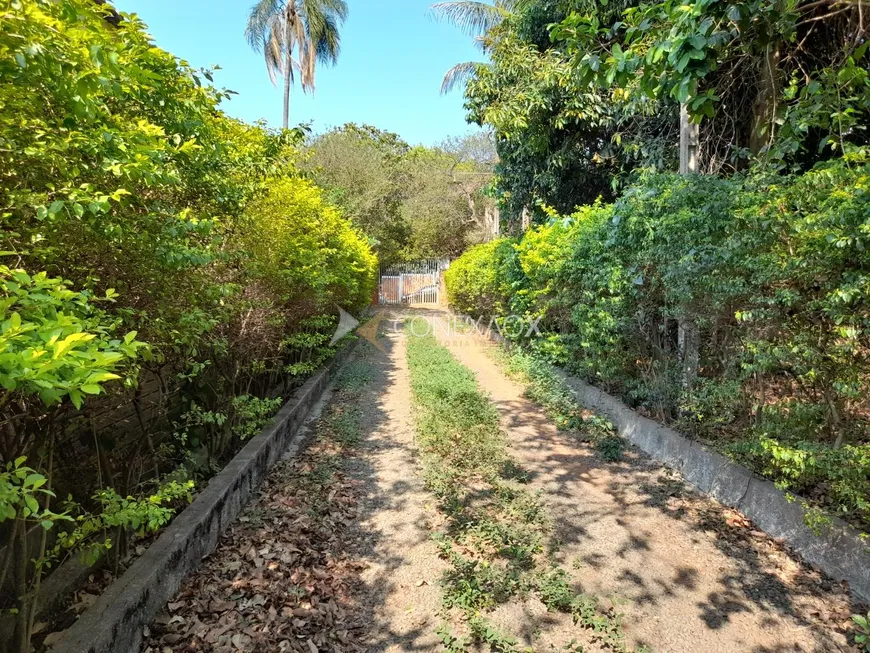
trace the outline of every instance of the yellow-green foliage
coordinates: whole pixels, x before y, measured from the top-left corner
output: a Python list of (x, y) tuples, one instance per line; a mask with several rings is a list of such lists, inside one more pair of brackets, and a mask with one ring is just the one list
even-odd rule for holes
[[(0, 418), (28, 431), (17, 435), (7, 456), (31, 455), (51, 437), (37, 422), (46, 410), (31, 398), (38, 393), (47, 403), (78, 407), (97, 390), (90, 374), (37, 377), (38, 384), (15, 381), (34, 377), (33, 366), (19, 366), (9, 352), (31, 352), (31, 340), (48, 341), (66, 328), (86, 342), (112, 344), (135, 330), (152, 370), (165, 367), (183, 372), (195, 393), (198, 376), (208, 374), (215, 410), (237, 394), (247, 394), (255, 377), (284, 372), (287, 365), (312, 364), (333, 330), (334, 303), (359, 309), (372, 294), (375, 260), (364, 239), (299, 176), (295, 165), (301, 130), (275, 131), (231, 119), (217, 109), (228, 94), (210, 85), (211, 72), (195, 69), (154, 44), (138, 17), (126, 16), (117, 25), (105, 19), (108, 9), (90, 0), (0, 1), (0, 260), (0, 303), (10, 311), (2, 334), (10, 343), (0, 364), (0, 385), (16, 396), (0, 402)], [(105, 389), (123, 391), (118, 380), (133, 362), (124, 358)], [(51, 293), (74, 297), (73, 312)], [(132, 367), (127, 386), (136, 386), (136, 369)]]
[(591, 222), (598, 220), (601, 211), (609, 212), (609, 208), (596, 201), (594, 205), (581, 207), (569, 217), (561, 217), (554, 213), (550, 222), (532, 227), (516, 245), (520, 265), (524, 273), (536, 288), (541, 289), (548, 288), (561, 267), (570, 256), (577, 236)]
[(514, 240), (503, 238), (472, 247), (452, 263), (445, 275), (445, 282), (449, 303), (455, 311), (475, 317), (503, 316), (510, 312), (511, 289), (510, 284), (511, 272), (518, 269)]
[(308, 181), (296, 177), (274, 181), (268, 194), (251, 205), (247, 212), (249, 226), (243, 237), (244, 248), (251, 252), (254, 271), (272, 284), (290, 304), (305, 304), (315, 309), (328, 311), (333, 303), (351, 310), (362, 308), (370, 301), (377, 281), (377, 260), (363, 235), (334, 207), (325, 202), (321, 190)]
[(577, 239), (592, 226), (611, 216), (611, 208), (597, 202), (591, 206), (580, 207), (572, 216), (563, 217), (553, 214), (550, 221), (529, 229), (515, 246), (523, 277), (521, 283), (514, 283), (512, 308), (515, 312), (543, 318), (545, 326), (556, 328), (556, 323), (564, 318), (552, 301), (558, 290), (557, 278), (566, 262), (570, 259)]
[[(308, 373), (329, 356), (337, 303), (353, 311), (368, 303), (375, 281), (376, 260), (364, 238), (299, 175), (295, 164), (304, 133), (301, 129), (277, 131), (231, 119), (217, 108), (230, 94), (211, 85), (211, 72), (193, 68), (155, 45), (138, 17), (108, 22), (109, 7), (90, 0), (0, 0), (0, 423), (0, 458), (13, 462), (0, 476), (0, 519), (13, 519), (12, 540), (38, 518), (48, 528), (56, 520), (48, 493), (40, 493), (37, 513), (33, 494), (44, 482), (83, 505), (69, 509), (78, 519), (92, 511), (112, 512), (106, 502), (95, 498), (98, 489), (120, 498), (135, 488), (145, 505), (161, 492), (147, 496), (165, 474), (208, 476), (229, 458), (275, 406), (272, 389), (292, 387), (290, 376)], [(137, 433), (103, 427), (99, 433), (74, 413), (80, 409), (111, 418), (116, 407), (137, 413)], [(141, 411), (142, 369), (162, 380), (156, 404)], [(15, 607), (23, 617), (23, 640), (31, 623), (25, 603), (33, 595), (21, 582), (16, 604), (0, 596), (0, 610)], [(28, 552), (22, 541), (10, 569), (47, 555), (45, 550)], [(88, 434), (75, 445), (72, 430), (77, 423)], [(123, 531), (133, 522), (127, 520), (111, 524)]]

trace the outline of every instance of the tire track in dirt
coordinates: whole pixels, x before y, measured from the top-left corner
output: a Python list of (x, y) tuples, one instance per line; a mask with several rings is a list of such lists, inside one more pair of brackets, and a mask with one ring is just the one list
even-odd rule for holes
[[(507, 377), (485, 351), (490, 344), (469, 335), (449, 334), (436, 327), (433, 334), (465, 365), (472, 370), (497, 407), (516, 458), (532, 476), (532, 486), (539, 489), (555, 523), (556, 535), (561, 541), (560, 559), (583, 591), (611, 600), (625, 617), (624, 624), (630, 643), (660, 652), (763, 653), (811, 652), (826, 653), (850, 650), (841, 629), (831, 623), (849, 620), (849, 602), (841, 587), (832, 585), (771, 546), (734, 546), (687, 510), (677, 510), (655, 493), (665, 470), (632, 450), (623, 462), (610, 464), (602, 462), (589, 447), (559, 432), (541, 408), (524, 397), (524, 388)], [(516, 628), (518, 619), (528, 621), (521, 630), (541, 638), (554, 623), (534, 601), (523, 608), (523, 614), (507, 611), (502, 618)], [(429, 311), (419, 314), (447, 320), (447, 313)], [(723, 508), (717, 505), (711, 508), (721, 515)], [(712, 503), (698, 496), (694, 501)]]
[(361, 398), (361, 403), (369, 403), (375, 410), (368, 410), (370, 421), (363, 425), (366, 435), (361, 445), (359, 457), (350, 464), (349, 472), (362, 484), (362, 516), (357, 525), (358, 535), (356, 557), (367, 565), (356, 593), (358, 602), (369, 610), (368, 651), (400, 652), (411, 651), (420, 652), (441, 650), (440, 640), (436, 635), (440, 602), (439, 578), (446, 567), (430, 537), (433, 521), (436, 517), (431, 498), (418, 475), (404, 334), (388, 328), (386, 336), (379, 340), (384, 352), (369, 348), (367, 356), (376, 373), (369, 393)]

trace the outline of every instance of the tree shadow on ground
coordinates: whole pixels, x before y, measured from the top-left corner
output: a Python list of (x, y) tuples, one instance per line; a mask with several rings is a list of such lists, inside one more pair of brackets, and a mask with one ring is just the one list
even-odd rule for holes
[[(559, 432), (541, 408), (497, 386), (500, 373), (493, 362), (485, 363), (466, 349), (480, 343), (450, 342), (454, 355), (475, 370), (482, 386), (497, 392), (494, 400), (515, 454), (545, 498), (554, 521), (554, 538), (566, 544), (564, 552), (579, 568), (578, 578), (589, 592), (624, 598), (649, 618), (650, 610), (686, 624), (693, 619), (698, 625), (685, 631), (721, 633), (707, 643), (740, 637), (745, 645), (731, 641), (729, 650), (829, 652), (848, 649), (842, 623), (862, 608), (841, 586), (804, 565), (796, 564), (776, 543), (751, 528), (728, 524), (729, 511), (716, 502), (659, 479), (666, 468), (630, 447), (620, 463), (603, 462), (592, 447), (566, 432)], [(777, 637), (760, 637), (753, 642), (751, 630), (781, 633), (781, 643), (771, 644)], [(629, 631), (643, 623), (632, 623), (632, 608), (625, 609)], [(704, 641), (686, 642), (687, 650), (703, 650)], [(675, 606), (684, 612), (673, 614)]]
[[(359, 633), (365, 643), (365, 651), (399, 650), (404, 651), (431, 651), (435, 625), (424, 614), (416, 625), (411, 619), (403, 620), (400, 631), (396, 629), (395, 616), (390, 616), (385, 609), (389, 602), (407, 591), (398, 580), (399, 572), (409, 564), (407, 550), (429, 543), (431, 525), (413, 504), (419, 501), (420, 481), (414, 476), (417, 466), (412, 448), (392, 431), (398, 427), (382, 406), (387, 387), (407, 382), (394, 363), (396, 355), (404, 354), (393, 350), (401, 345), (397, 338), (378, 338), (380, 350), (368, 344), (364, 348), (366, 359), (374, 369), (374, 378), (359, 401), (364, 414), (364, 435), (357, 455), (347, 462), (348, 473), (358, 482), (360, 521), (354, 525), (355, 539), (351, 544), (351, 555), (358, 560), (376, 561), (376, 572), (357, 579), (351, 593), (352, 607)], [(394, 463), (407, 476), (384, 482), (385, 470), (375, 468), (373, 461)], [(437, 593), (437, 571), (435, 577), (419, 579), (419, 583), (431, 584)], [(399, 537), (406, 550), (398, 551), (391, 544)]]
[[(539, 489), (552, 517), (554, 543), (563, 545), (557, 561), (570, 569), (578, 589), (614, 599), (626, 617), (627, 630), (635, 646), (646, 644), (657, 650), (656, 627), (650, 625), (650, 613), (672, 622), (662, 627), (685, 635), (685, 650), (699, 651), (712, 642), (729, 642), (722, 650), (773, 653), (800, 651), (818, 653), (848, 649), (839, 644), (846, 640), (840, 624), (862, 608), (838, 585), (807, 567), (794, 564), (776, 544), (749, 528), (729, 525), (729, 511), (713, 501), (689, 491), (658, 464), (631, 447), (619, 463), (604, 462), (592, 447), (568, 433), (558, 431), (543, 410), (522, 397), (494, 397), (494, 401), (515, 454), (535, 489)], [(540, 629), (554, 625), (525, 607), (510, 613), (516, 633), (532, 642)], [(474, 369), (484, 390), (501, 372), (468, 362), (466, 348), (481, 345), (458, 340), (447, 345), (457, 358)], [(431, 625), (403, 637), (402, 650), (433, 650), (422, 644)], [(378, 580), (383, 598), (396, 589), (387, 568)], [(780, 642), (774, 637), (752, 640), (753, 631), (781, 632)], [(374, 642), (377, 647), (396, 640), (394, 634), (386, 633)], [(440, 311), (414, 311), (417, 315), (445, 318)], [(383, 373), (388, 375), (394, 372), (385, 358)], [(830, 636), (837, 631), (838, 644)], [(420, 537), (429, 537), (423, 527)]]

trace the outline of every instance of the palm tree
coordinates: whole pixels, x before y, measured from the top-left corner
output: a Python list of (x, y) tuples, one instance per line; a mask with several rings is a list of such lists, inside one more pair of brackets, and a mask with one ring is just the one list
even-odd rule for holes
[(346, 0), (260, 0), (252, 7), (248, 20), (245, 34), (248, 42), (254, 50), (263, 52), (270, 79), (276, 83), (278, 73), (283, 76), (284, 90), (283, 127), (288, 129), (291, 88), (298, 73), (303, 91), (313, 92), (315, 85), (315, 70), (318, 62), (330, 65), (336, 64), (340, 49), (340, 38), (339, 29), (346, 19), (348, 12)]
[[(471, 36), (482, 51), (486, 52), (487, 48), (484, 36), (523, 5), (524, 0), (494, 0), (493, 4), (472, 0), (441, 1), (433, 4), (430, 9), (437, 18), (446, 20)], [(448, 93), (458, 84), (467, 82), (480, 68), (489, 65), (481, 62), (463, 62), (452, 67), (445, 75), (442, 82), (441, 93)]]

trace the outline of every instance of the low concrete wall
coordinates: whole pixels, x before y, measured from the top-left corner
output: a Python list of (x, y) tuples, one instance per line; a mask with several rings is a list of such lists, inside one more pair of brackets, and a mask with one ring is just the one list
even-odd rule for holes
[(807, 527), (800, 502), (787, 500), (785, 493), (773, 484), (707, 447), (686, 438), (675, 431), (640, 415), (612, 396), (580, 380), (554, 368), (583, 406), (609, 417), (620, 435), (655, 459), (680, 472), (688, 483), (727, 506), (737, 509), (769, 535), (783, 540), (805, 560), (816, 565), (833, 578), (847, 581), (855, 594), (864, 600), (870, 600), (870, 541), (861, 540), (858, 531), (838, 519), (818, 536)]
[(337, 369), (349, 356), (355, 345), (355, 340), (344, 347), (329, 364), (314, 374), (281, 409), (270, 424), (251, 440), (172, 523), (134, 564), (106, 590), (67, 632), (62, 641), (51, 649), (57, 653), (139, 653), (143, 628), (176, 593), (187, 574), (198, 567), (203, 559), (216, 549), (220, 535), (235, 519), (274, 464), (291, 444), (310, 409), (320, 397)]

